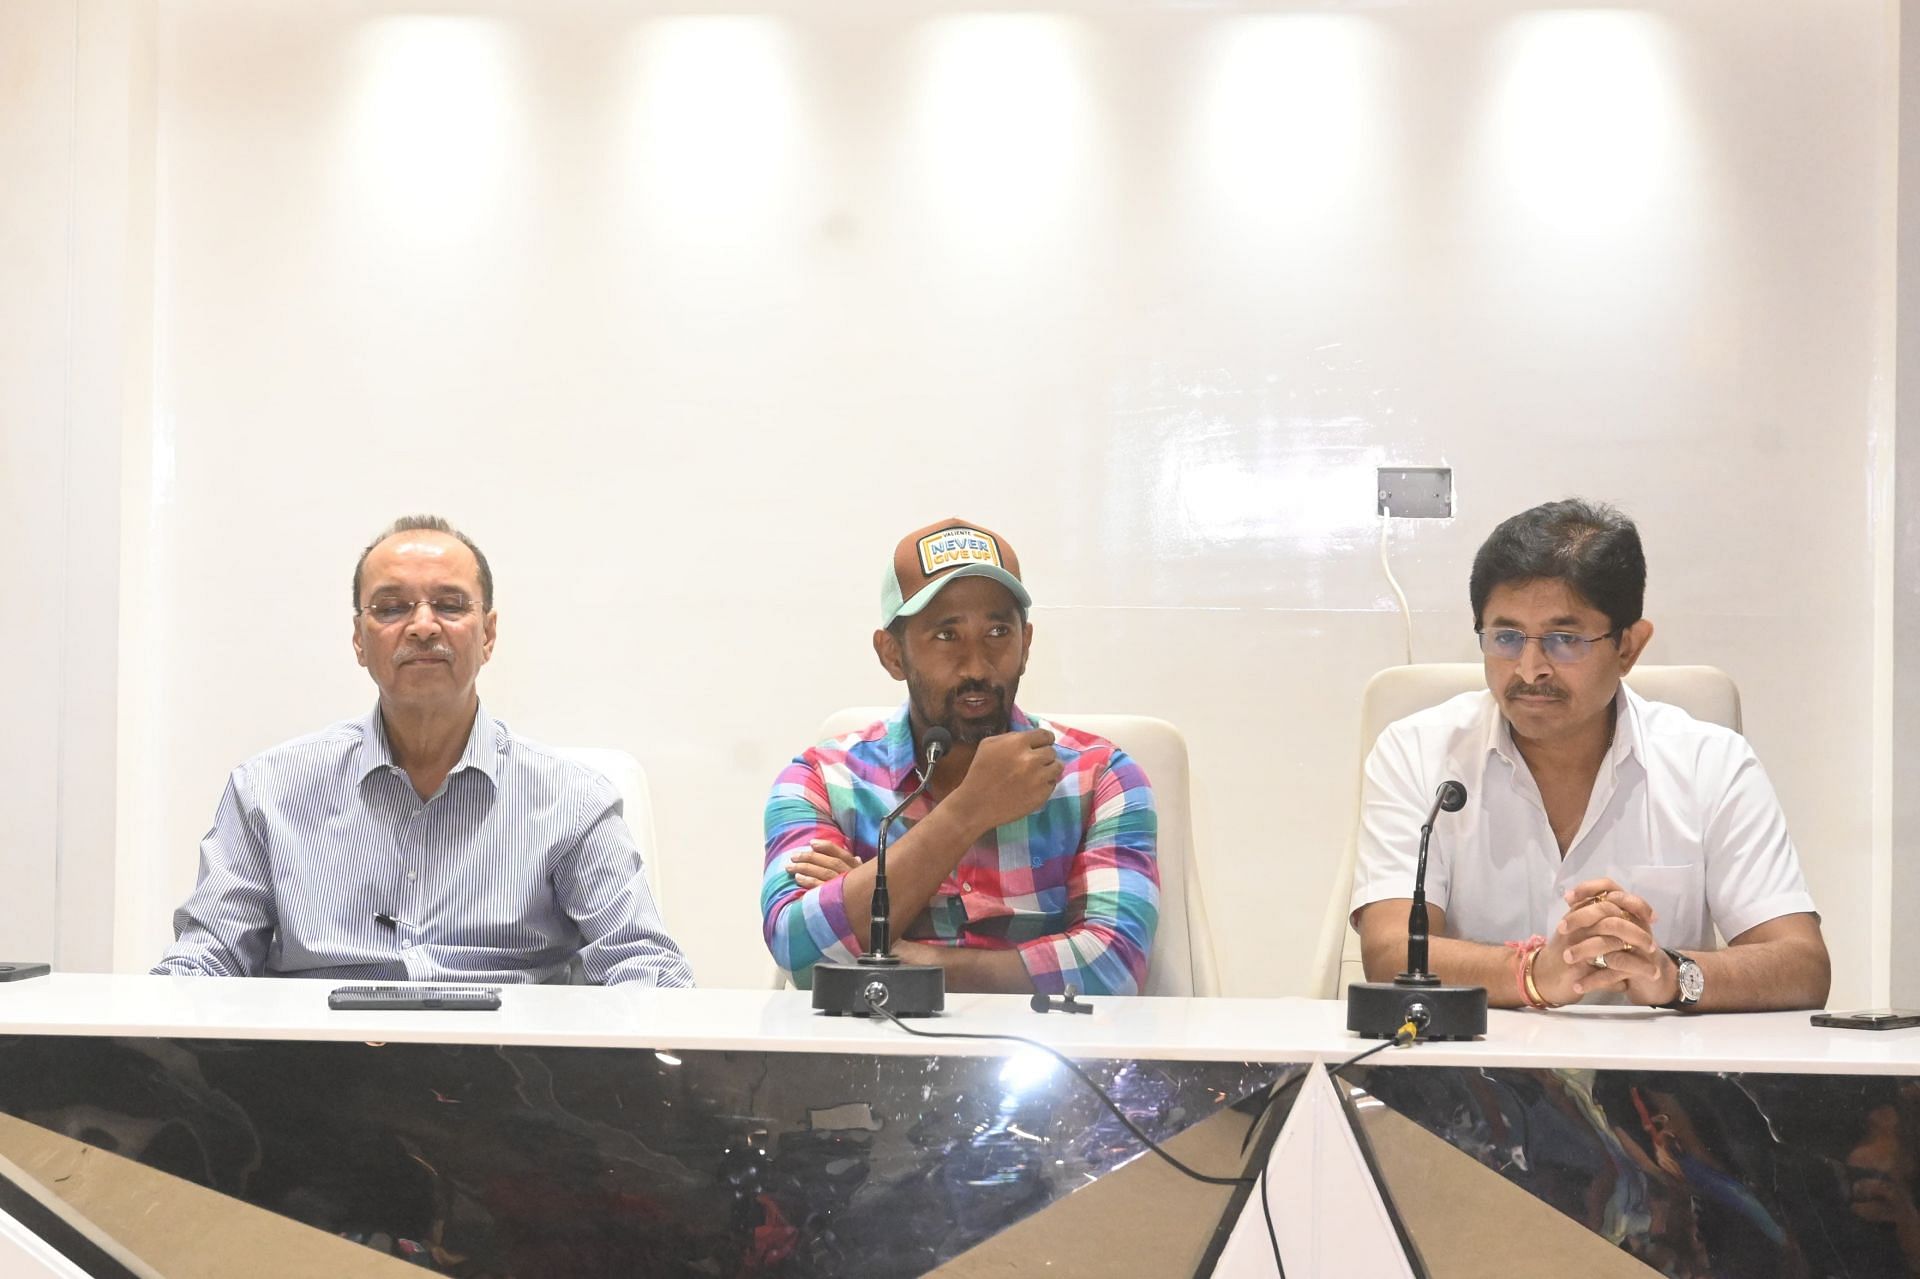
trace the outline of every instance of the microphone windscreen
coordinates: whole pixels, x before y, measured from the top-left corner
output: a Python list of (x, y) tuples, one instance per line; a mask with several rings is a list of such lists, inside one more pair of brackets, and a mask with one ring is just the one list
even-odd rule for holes
[(1045, 993), (1037, 992), (1030, 997), (1030, 1007), (1033, 1011), (1041, 1013), (1048, 1012), (1051, 1007), (1051, 1000)]
[(1450, 780), (1443, 783), (1439, 799), (1439, 807), (1446, 812), (1457, 812), (1463, 807), (1467, 799), (1467, 791), (1463, 784), (1457, 781)]
[(945, 727), (935, 726), (928, 728), (921, 741), (922, 759), (936, 759), (947, 752), (952, 744), (952, 735)]

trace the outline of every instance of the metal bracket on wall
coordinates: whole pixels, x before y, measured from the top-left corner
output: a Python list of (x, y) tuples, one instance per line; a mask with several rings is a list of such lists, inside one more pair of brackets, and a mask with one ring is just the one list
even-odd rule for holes
[(1377, 468), (1376, 515), (1390, 514), (1396, 518), (1449, 518), (1453, 515), (1451, 467), (1420, 467), (1416, 468)]

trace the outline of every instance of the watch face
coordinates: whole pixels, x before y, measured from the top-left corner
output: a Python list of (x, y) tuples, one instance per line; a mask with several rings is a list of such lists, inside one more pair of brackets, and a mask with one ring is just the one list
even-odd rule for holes
[(1686, 960), (1677, 965), (1677, 972), (1680, 998), (1682, 1002), (1689, 1003), (1697, 1002), (1704, 991), (1704, 977), (1697, 964), (1690, 960)]

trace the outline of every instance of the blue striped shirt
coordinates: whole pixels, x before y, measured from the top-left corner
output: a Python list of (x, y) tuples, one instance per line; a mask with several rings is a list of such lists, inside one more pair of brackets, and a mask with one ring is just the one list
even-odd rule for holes
[(464, 753), (439, 790), (424, 802), (392, 757), (377, 704), (372, 714), (275, 747), (235, 769), (201, 849), (199, 882), (174, 917), (176, 938), (154, 973), (510, 983), (554, 981), (577, 952), (588, 981), (692, 986), (687, 960), (664, 930), (613, 783), (597, 772), (516, 735), (479, 708)]

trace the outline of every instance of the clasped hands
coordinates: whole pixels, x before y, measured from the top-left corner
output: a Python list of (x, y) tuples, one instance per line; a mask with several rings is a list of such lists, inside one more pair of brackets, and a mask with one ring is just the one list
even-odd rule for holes
[(1574, 1003), (1593, 993), (1623, 991), (1634, 1004), (1657, 1006), (1671, 1002), (1678, 997), (1678, 974), (1673, 961), (1655, 941), (1651, 931), (1656, 915), (1649, 903), (1608, 878), (1585, 881), (1565, 893), (1570, 908), (1535, 960), (1534, 979), (1542, 997), (1554, 1005)]

